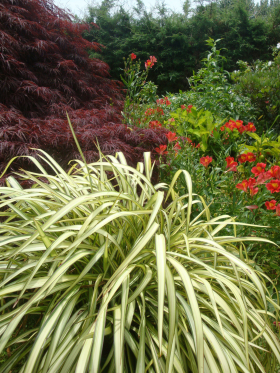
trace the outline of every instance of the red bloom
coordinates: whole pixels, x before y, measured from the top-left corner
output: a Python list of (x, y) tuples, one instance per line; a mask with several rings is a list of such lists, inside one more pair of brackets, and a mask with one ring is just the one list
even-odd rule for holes
[(223, 126), (225, 125), (221, 126), (220, 130), (223, 131), (225, 130), (225, 126)]
[(240, 134), (241, 134), (246, 131), (246, 127), (242, 125), (243, 126), (238, 127), (237, 129)]
[(237, 188), (244, 191), (245, 193), (247, 190), (248, 186), (248, 182), (247, 180), (243, 180), (242, 182), (237, 184), (236, 187)]
[(257, 187), (253, 188), (255, 187), (249, 188), (250, 190), (250, 196), (253, 196), (258, 192), (259, 188)]
[(239, 120), (236, 120), (235, 124), (232, 126), (236, 126), (235, 127), (238, 131), (238, 132), (242, 134), (246, 129), (245, 128), (243, 125), (243, 121)]
[(249, 152), (245, 155), (247, 156), (247, 161), (250, 162), (250, 163), (255, 161), (256, 159), (256, 155), (252, 154), (254, 153)]
[(261, 175), (260, 174), (265, 172), (265, 170), (266, 164), (262, 163), (258, 163), (256, 166), (251, 169), (251, 172), (254, 173), (255, 176)]
[(181, 109), (184, 110), (186, 108), (185, 105), (181, 105)]
[(168, 119), (169, 122), (175, 122), (175, 119), (173, 118)]
[(149, 115), (149, 116), (153, 114), (154, 114), (154, 109), (150, 108), (149, 108), (145, 111), (145, 115)]
[(149, 123), (149, 127), (152, 128), (158, 128), (162, 127), (162, 125), (159, 121), (155, 120), (156, 121), (150, 121)]
[(274, 165), (274, 167), (273, 165), (269, 171), (268, 170), (269, 175), (273, 178), (280, 179), (280, 167), (278, 165)]
[(178, 138), (177, 136), (176, 138), (176, 133), (168, 132), (168, 134), (166, 134), (166, 136), (168, 140), (168, 142), (172, 142), (177, 140)]
[(180, 144), (179, 143), (178, 141), (174, 146), (174, 150), (180, 150), (181, 148)]
[(167, 147), (167, 145), (161, 145), (157, 148), (155, 148), (155, 151), (159, 154), (161, 155), (168, 154), (168, 151), (165, 151)]
[(200, 143), (198, 143), (196, 147), (196, 148), (200, 148)]
[(150, 56), (150, 60), (153, 64), (157, 62), (157, 60), (155, 56)]
[(270, 193), (280, 192), (280, 180), (271, 180), (270, 182), (266, 184), (266, 188), (272, 192)]
[(247, 160), (247, 154), (242, 154), (238, 157), (238, 161), (241, 163), (245, 163)]
[(280, 205), (279, 203), (276, 207), (276, 215), (279, 216), (280, 216)]
[(234, 161), (234, 157), (231, 157), (229, 156), (225, 159), (227, 163), (227, 166), (225, 166), (231, 170), (228, 171), (236, 171), (236, 167), (238, 164), (238, 163)]
[(169, 97), (163, 97), (165, 98), (156, 100), (157, 104), (159, 104), (163, 105), (163, 104), (167, 105), (171, 105), (171, 103), (168, 98)]
[(249, 178), (248, 183), (248, 188), (253, 188), (256, 184), (256, 180), (253, 178)]
[(272, 201), (267, 201), (266, 200), (265, 205), (267, 209), (268, 210), (275, 210), (276, 208), (276, 200), (270, 200)]
[(269, 172), (270, 171), (259, 174), (257, 180), (257, 184), (264, 184), (267, 180), (271, 178), (271, 176)]
[(194, 105), (188, 105), (187, 110), (188, 113), (190, 113), (193, 106)]
[(256, 130), (256, 128), (252, 122), (248, 122), (248, 123), (245, 127), (246, 131), (251, 132), (255, 132)]
[(145, 63), (145, 67), (146, 69), (151, 68), (154, 64), (149, 58)]
[(132, 52), (130, 56), (132, 60), (136, 59), (137, 56), (133, 53)]
[(209, 167), (208, 166), (212, 161), (212, 157), (206, 156), (205, 157), (201, 157), (200, 159), (200, 163), (205, 167)]

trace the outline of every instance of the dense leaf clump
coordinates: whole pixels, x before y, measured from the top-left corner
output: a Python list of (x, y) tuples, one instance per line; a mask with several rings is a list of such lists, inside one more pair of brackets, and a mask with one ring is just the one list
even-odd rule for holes
[[(0, 162), (2, 168), (12, 156), (33, 154), (33, 148), (42, 148), (47, 150), (65, 165), (75, 156), (75, 146), (66, 119), (66, 111), (68, 112), (76, 132), (91, 161), (96, 154), (94, 142), (98, 140), (105, 154), (123, 151), (131, 161), (140, 154), (144, 136), (138, 132), (129, 130), (121, 124), (121, 110), (123, 103), (123, 96), (120, 82), (111, 80), (108, 65), (100, 60), (88, 57), (88, 50), (99, 51), (99, 44), (85, 40), (81, 34), (95, 25), (73, 23), (70, 16), (47, 0), (15, 0), (2, 0), (0, 6)], [(146, 148), (155, 142), (161, 142), (157, 136), (158, 131), (149, 131), (145, 135)], [(21, 164), (27, 160), (20, 160)]]
[[(266, 242), (255, 237), (239, 237), (234, 233), (235, 219), (227, 215), (212, 217), (203, 197), (193, 194), (191, 178), (187, 171), (178, 171), (170, 185), (163, 183), (155, 185), (151, 182), (152, 170), (149, 153), (144, 154), (144, 163), (139, 162), (136, 169), (128, 166), (122, 154), (90, 164), (78, 163), (67, 174), (47, 153), (40, 151), (40, 160), (52, 165), (56, 174), (49, 175), (40, 163), (34, 159), (41, 173), (24, 172), (24, 178), (35, 182), (33, 188), (23, 189), (12, 176), (8, 178), (6, 187), (1, 187), (1, 207), (6, 207), (2, 216), (0, 248), (0, 353), (7, 347), (12, 352), (0, 368), (0, 372), (39, 373), (98, 373), (102, 372), (133, 373), (195, 372), (200, 373), (258, 373), (274, 372), (276, 363), (280, 358), (280, 345), (272, 323), (275, 317), (278, 323), (279, 303), (270, 296), (266, 287), (267, 277), (254, 268), (254, 262), (247, 259), (245, 241)], [(180, 174), (185, 178), (186, 194), (179, 195), (174, 187)]]

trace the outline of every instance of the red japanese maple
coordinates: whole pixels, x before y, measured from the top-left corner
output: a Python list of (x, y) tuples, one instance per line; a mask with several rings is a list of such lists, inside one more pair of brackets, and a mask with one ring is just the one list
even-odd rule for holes
[[(99, 156), (95, 144), (97, 140), (104, 154), (113, 154), (117, 151), (122, 151), (131, 163), (142, 157), (143, 151), (151, 150), (158, 144), (167, 143), (164, 129), (128, 129), (122, 122), (121, 110), (123, 105), (123, 93), (121, 83), (110, 79), (109, 66), (101, 60), (88, 58), (88, 50), (99, 51), (99, 45), (83, 38), (82, 33), (95, 25), (72, 23), (72, 16), (55, 6), (51, 0), (1, 0), (0, 6), (0, 166), (4, 167), (9, 159), (17, 155), (34, 155), (34, 148), (41, 148), (47, 151), (65, 167), (69, 160), (79, 156), (66, 119), (67, 111), (88, 162), (94, 160)], [(27, 158), (21, 158), (11, 167), (26, 166)]]

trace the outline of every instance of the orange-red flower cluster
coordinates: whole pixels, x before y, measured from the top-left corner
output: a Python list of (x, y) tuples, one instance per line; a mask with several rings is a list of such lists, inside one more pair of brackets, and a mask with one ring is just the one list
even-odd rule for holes
[(254, 162), (256, 159), (256, 155), (252, 154), (254, 153), (249, 152), (245, 154), (242, 154), (238, 157), (238, 161), (241, 163), (245, 163), (246, 161), (250, 162)]
[(252, 196), (255, 195), (258, 191), (259, 190), (256, 186), (255, 188), (256, 182), (257, 181), (253, 178), (249, 178), (249, 180), (244, 180), (240, 183), (236, 185), (236, 189), (237, 188), (245, 192), (247, 192), (248, 187), (249, 188), (251, 197)]
[(162, 99), (160, 99), (156, 100), (156, 101), (158, 105), (162, 105), (164, 104), (168, 106), (169, 105), (171, 105), (171, 103), (168, 98), (167, 96)]
[(150, 60), (149, 58), (145, 63), (145, 67), (146, 69), (151, 68), (155, 65), (153, 64), (157, 62), (157, 58), (156, 60), (155, 56), (150, 56)]
[(130, 56), (132, 60), (136, 59), (137, 56), (133, 53), (132, 52)]
[(226, 167), (230, 169), (227, 171), (237, 171), (236, 167), (238, 164), (238, 163), (234, 161), (234, 157), (232, 157), (228, 156), (225, 160), (226, 160), (227, 165)]
[(145, 111), (145, 115), (152, 116), (150, 115), (157, 114), (164, 115), (164, 112), (162, 108), (158, 107), (155, 109), (149, 108)]
[(155, 151), (160, 155), (168, 154), (168, 151), (166, 151), (167, 145), (160, 145), (159, 147), (155, 148)]
[(176, 138), (176, 133), (168, 132), (168, 134), (166, 134), (166, 136), (168, 140), (168, 142), (172, 142), (177, 140), (178, 138), (177, 136)]
[(200, 162), (204, 167), (208, 167), (208, 166), (212, 161), (213, 160), (212, 157), (208, 156), (204, 156), (206, 157), (202, 157), (200, 158)]
[(189, 114), (191, 111), (191, 107), (192, 109), (193, 105), (189, 105), (188, 104), (187, 109), (185, 105), (181, 105), (181, 108), (182, 110), (186, 109)]
[(152, 128), (158, 128), (162, 127), (162, 125), (159, 121), (155, 120), (156, 121), (150, 121), (149, 123), (149, 127)]
[(224, 131), (226, 127), (227, 128), (231, 131), (235, 130), (236, 128), (241, 135), (244, 132), (255, 132), (256, 130), (256, 128), (252, 122), (249, 122), (245, 127), (242, 120), (238, 120), (234, 121), (235, 120), (228, 120), (230, 121), (226, 123), (219, 129), (222, 131)]

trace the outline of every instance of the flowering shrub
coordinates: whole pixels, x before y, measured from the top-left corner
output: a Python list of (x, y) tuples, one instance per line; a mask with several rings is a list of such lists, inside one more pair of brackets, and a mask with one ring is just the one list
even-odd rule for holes
[[(255, 127), (252, 122), (245, 124), (240, 120), (236, 121), (231, 120), (223, 125), (215, 127), (213, 131), (213, 136), (209, 136), (209, 146), (206, 153), (203, 146), (199, 147), (193, 139), (199, 137), (186, 126), (186, 134), (193, 133), (189, 136), (179, 136), (178, 132), (170, 131), (166, 134), (168, 144), (161, 145), (155, 152), (161, 157), (158, 158), (161, 180), (169, 181), (180, 167), (189, 171), (194, 181), (194, 191), (199, 195), (204, 194), (206, 198), (205, 203), (212, 203), (213, 208), (218, 214), (234, 214), (239, 219), (246, 219), (249, 224), (257, 224), (261, 226), (268, 226), (273, 228), (264, 228), (260, 231), (263, 236), (269, 238), (273, 237), (276, 242), (280, 245), (280, 236), (277, 228), (280, 223), (280, 166), (275, 156), (266, 154), (265, 160), (258, 148), (256, 152), (246, 151), (240, 153), (240, 149), (244, 149), (250, 146), (251, 137), (245, 134), (254, 134)], [(280, 276), (278, 265), (279, 260), (275, 249), (265, 246), (266, 256), (260, 256), (260, 264), (274, 269), (275, 282)], [(161, 125), (177, 128), (178, 118), (174, 117), (175, 122), (166, 121)], [(252, 236), (251, 227), (245, 227), (242, 232)], [(178, 189), (183, 188), (183, 181), (178, 178), (177, 183)], [(259, 253), (259, 249), (252, 245), (251, 250), (252, 254)], [(188, 114), (196, 113), (194, 106)], [(179, 111), (186, 109), (186, 106)], [(237, 230), (242, 229), (237, 226)]]

